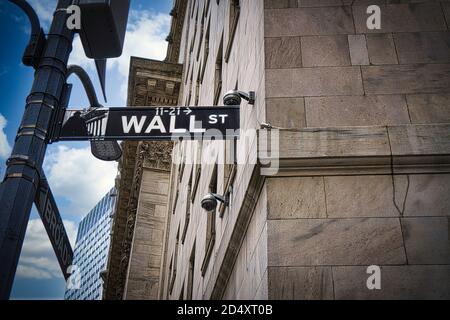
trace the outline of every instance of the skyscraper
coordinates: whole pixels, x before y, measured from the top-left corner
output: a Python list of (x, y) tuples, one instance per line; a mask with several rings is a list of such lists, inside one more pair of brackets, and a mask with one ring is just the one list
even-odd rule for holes
[(101, 272), (106, 268), (107, 257), (110, 241), (110, 232), (112, 219), (112, 215), (114, 211), (116, 189), (114, 188), (109, 191), (89, 213), (82, 220), (79, 225), (74, 254), (72, 274), (74, 278), (71, 282), (71, 288), (67, 287), (65, 295), (65, 300), (100, 300), (102, 297), (102, 285)]

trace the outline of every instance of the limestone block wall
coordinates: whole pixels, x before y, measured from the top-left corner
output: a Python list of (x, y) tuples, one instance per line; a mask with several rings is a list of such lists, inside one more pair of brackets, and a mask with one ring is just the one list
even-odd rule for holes
[(139, 200), (137, 210), (133, 241), (131, 248), (130, 257), (124, 291), (124, 299), (129, 300), (145, 299), (154, 300), (158, 299), (158, 294), (160, 286), (160, 276), (163, 253), (164, 235), (167, 207), (167, 197), (169, 184), (170, 172), (167, 171), (144, 168), (142, 174), (142, 182), (140, 188)]
[[(271, 124), (285, 128), (341, 126), (350, 126), (433, 123), (450, 121), (450, 34), (448, 28), (450, 5), (447, 1), (371, 1), (275, 1), (265, 0), (265, 27), (267, 119)], [(368, 15), (366, 11), (368, 4), (378, 4), (381, 9), (381, 30), (369, 30), (366, 25)], [(280, 106), (285, 109), (279, 113)]]
[[(449, 3), (445, 1), (319, 1), (265, 0), (266, 121), (277, 127), (286, 128), (281, 148), (286, 159), (292, 159), (280, 176), (266, 179), (267, 200), (268, 294), (269, 299), (392, 299), (429, 298), (448, 299), (450, 295), (450, 243), (449, 239), (450, 177), (447, 163), (450, 114), (450, 60)], [(368, 4), (378, 4), (381, 9), (381, 30), (368, 30), (366, 26)], [(367, 290), (366, 281), (369, 276), (366, 272), (369, 265), (381, 266), (381, 290)]]
[[(200, 207), (201, 198), (208, 192), (214, 169), (214, 159), (218, 161), (217, 172), (217, 192), (223, 194), (228, 191), (223, 162), (225, 155), (223, 142), (204, 142), (200, 147), (198, 143), (179, 143), (175, 146), (174, 155), (184, 157), (201, 155), (205, 159), (201, 166), (201, 174), (197, 176), (197, 166), (189, 163), (174, 166), (170, 188), (168, 232), (167, 236), (164, 272), (162, 281), (164, 285), (160, 293), (160, 298), (165, 299), (191, 298), (196, 299), (220, 298), (231, 282), (230, 289), (236, 295), (240, 287), (232, 289), (236, 281), (228, 280), (235, 264), (235, 255), (244, 252), (249, 264), (256, 267), (256, 259), (266, 265), (261, 267), (262, 274), (246, 280), (252, 284), (251, 291), (246, 291), (245, 296), (253, 299), (261, 285), (268, 260), (253, 257), (258, 248), (263, 246), (266, 237), (260, 238), (263, 227), (252, 235), (251, 245), (241, 245), (247, 222), (239, 223), (242, 210), (248, 215), (252, 212), (245, 203), (258, 201), (259, 190), (255, 197), (247, 195), (257, 166), (256, 155), (256, 130), (246, 138), (238, 141), (237, 150), (246, 162), (235, 165), (230, 205), (221, 215), (217, 212), (215, 220), (215, 239), (209, 260), (203, 268), (207, 251), (207, 236), (208, 220), (206, 212)], [(241, 0), (235, 35), (230, 32), (230, 0), (188, 0), (181, 42), (179, 63), (184, 65), (179, 105), (202, 106), (223, 105), (222, 97), (227, 91), (237, 88), (244, 91), (255, 90), (257, 98), (254, 107), (242, 102), (240, 127), (244, 130), (258, 128), (265, 116), (264, 43), (264, 2), (259, 0)], [(217, 76), (218, 61), (221, 63), (221, 77), (222, 83), (218, 101), (214, 101)], [(192, 260), (194, 265), (191, 284), (189, 267)], [(188, 201), (188, 191), (191, 182), (191, 197)], [(235, 229), (239, 229), (240, 236), (236, 236)], [(189, 202), (189, 218), (187, 218), (187, 208)], [(260, 207), (264, 207), (263, 203), (258, 202)], [(246, 273), (248, 265), (244, 265)]]

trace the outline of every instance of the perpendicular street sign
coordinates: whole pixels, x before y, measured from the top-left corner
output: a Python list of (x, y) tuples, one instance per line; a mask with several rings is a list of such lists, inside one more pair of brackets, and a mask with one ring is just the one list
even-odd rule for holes
[(66, 110), (58, 136), (53, 140), (68, 141), (101, 140), (166, 140), (175, 139), (180, 137), (193, 140), (206, 139), (224, 140), (239, 137), (240, 119), (240, 106), (233, 106), (219, 107), (152, 107), (130, 108), (100, 108), (92, 110)]
[(61, 269), (66, 280), (70, 275), (68, 272), (70, 266), (71, 266), (73, 258), (73, 253), (70, 242), (68, 237), (54, 197), (45, 177), (42, 177), (40, 181), (38, 192), (36, 194), (35, 203), (42, 221), (54, 250)]

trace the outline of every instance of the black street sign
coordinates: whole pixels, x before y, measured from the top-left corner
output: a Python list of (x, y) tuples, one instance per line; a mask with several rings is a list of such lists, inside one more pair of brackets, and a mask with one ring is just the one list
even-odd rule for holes
[(235, 106), (215, 107), (152, 107), (130, 108), (100, 108), (86, 111), (80, 110), (66, 110), (58, 136), (52, 140), (57, 141), (112, 140), (169, 140), (181, 137), (194, 140), (205, 139), (213, 139), (220, 140), (239, 138), (240, 118), (240, 106)]
[(64, 276), (66, 280), (71, 275), (67, 272), (70, 265), (71, 267), (73, 256), (73, 252), (62, 220), (53, 195), (47, 181), (44, 176), (40, 181), (39, 189), (36, 195), (35, 203), (42, 221), (46, 230)]

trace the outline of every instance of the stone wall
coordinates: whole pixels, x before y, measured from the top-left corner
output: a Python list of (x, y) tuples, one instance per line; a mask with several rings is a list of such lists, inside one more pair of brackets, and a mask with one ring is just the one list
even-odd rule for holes
[[(450, 34), (446, 20), (450, 7), (448, 1), (404, 1), (400, 4), (390, 1), (266, 1), (265, 18), (265, 32), (267, 103), (268, 121), (273, 125), (285, 128), (409, 124), (450, 122)], [(381, 30), (367, 30), (367, 3), (379, 4), (381, 9)], [(280, 116), (280, 104), (285, 109)]]
[[(280, 131), (280, 170), (276, 176), (264, 176), (259, 169), (271, 156), (269, 151), (266, 159), (257, 154), (258, 138), (264, 152), (264, 135), (242, 136), (236, 147), (247, 161), (234, 167), (231, 180), (225, 178), (225, 166), (218, 164), (217, 193), (231, 192), (230, 206), (215, 212), (215, 239), (209, 256), (207, 245), (208, 216), (200, 206), (201, 197), (208, 192), (214, 166), (204, 161), (198, 174), (199, 166), (174, 164), (171, 176), (167, 230), (159, 298), (228, 299), (292, 299), (433, 298), (448, 299), (450, 295), (450, 253), (449, 230), (450, 193), (450, 33), (448, 29), (450, 7), (447, 1), (414, 1), (262, 0), (240, 1), (240, 14), (234, 39), (230, 48), (230, 1), (192, 0), (187, 3), (180, 47), (179, 63), (184, 64), (179, 105), (213, 105), (216, 97), (216, 61), (222, 61), (222, 84), (218, 105), (223, 94), (230, 89), (254, 90), (258, 99), (254, 107), (243, 102), (241, 112), (241, 129), (259, 129), (264, 121)], [(219, 142), (204, 142), (202, 146), (195, 142), (175, 145), (174, 156), (224, 158), (224, 145)], [(381, 30), (368, 30), (366, 9), (369, 4), (380, 4), (382, 17)], [(369, 290), (366, 285), (369, 265), (381, 266), (381, 290)], [(224, 57), (218, 60), (221, 44)]]
[[(200, 206), (200, 200), (207, 193), (215, 165), (203, 163), (198, 181), (196, 176), (197, 168), (190, 164), (174, 166), (172, 178), (169, 213), (171, 217), (167, 238), (167, 250), (165, 262), (164, 288), (159, 297), (173, 299), (189, 297), (189, 264), (191, 253), (195, 251), (195, 261), (192, 294), (192, 298), (199, 299), (220, 298), (233, 280), (229, 280), (238, 253), (248, 247), (250, 261), (258, 243), (262, 246), (266, 240), (255, 235), (262, 230), (255, 231), (251, 246), (243, 245), (246, 229), (257, 202), (261, 187), (259, 172), (256, 159), (256, 131), (245, 140), (239, 140), (237, 148), (244, 158), (254, 160), (233, 167), (233, 179), (225, 181), (225, 168), (222, 163), (218, 165), (218, 177), (217, 192), (223, 194), (232, 189), (230, 208), (223, 208), (223, 214), (217, 213), (215, 221), (215, 241), (209, 260), (205, 259), (206, 253), (207, 214)], [(263, 2), (258, 0), (240, 1), (240, 12), (234, 39), (231, 35), (229, 18), (230, 1), (198, 0), (188, 1), (181, 42), (179, 62), (183, 64), (183, 78), (179, 105), (190, 105), (209, 106), (214, 105), (216, 62), (222, 60), (222, 85), (217, 104), (223, 105), (222, 98), (225, 92), (238, 86), (241, 91), (256, 91), (257, 98), (254, 107), (243, 102), (241, 116), (241, 128), (259, 128), (258, 122), (264, 122), (265, 114), (264, 46), (263, 23), (264, 15)], [(203, 157), (212, 157), (218, 160), (224, 158), (224, 144), (220, 142), (206, 142), (201, 149)], [(197, 154), (199, 147), (196, 143), (177, 144), (174, 151), (175, 155)], [(261, 279), (264, 272), (257, 278), (246, 280), (253, 283), (252, 292), (247, 292), (244, 296), (252, 298), (256, 295), (258, 289), (265, 286)], [(187, 191), (191, 177), (195, 191), (190, 202), (190, 218), (186, 219)], [(223, 59), (218, 58), (221, 42), (223, 50)], [(170, 262), (176, 260), (177, 265), (170, 268)], [(206, 36), (209, 36), (208, 51), (206, 47)], [(267, 259), (262, 259), (263, 264), (267, 265)], [(263, 203), (258, 202), (259, 207), (264, 207)], [(186, 234), (182, 240), (183, 229)], [(177, 234), (180, 234), (177, 246)], [(208, 266), (202, 270), (204, 263)], [(172, 276), (175, 268), (176, 275)]]
[[(266, 104), (267, 121), (274, 126), (289, 129), (281, 132), (281, 154), (285, 161), (278, 177), (267, 179), (268, 295), (269, 299), (394, 299), (429, 298), (448, 299), (450, 295), (450, 244), (449, 240), (450, 180), (448, 163), (450, 128), (446, 123), (450, 122), (450, 60), (449, 3), (445, 1), (323, 1), (273, 1), (265, 0)], [(367, 4), (379, 4), (381, 8), (381, 30), (367, 30)], [(381, 290), (368, 290), (366, 269), (371, 265), (381, 266)]]

